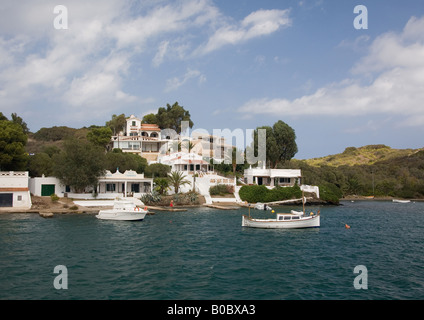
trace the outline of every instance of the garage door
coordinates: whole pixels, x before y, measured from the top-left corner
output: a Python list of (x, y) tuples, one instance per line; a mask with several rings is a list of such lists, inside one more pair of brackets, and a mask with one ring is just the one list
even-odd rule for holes
[(13, 194), (11, 193), (2, 193), (4, 194), (0, 194), (0, 207), (12, 207), (13, 205)]
[(42, 185), (41, 188), (41, 195), (44, 196), (49, 196), (55, 193), (55, 186), (54, 184), (52, 185)]

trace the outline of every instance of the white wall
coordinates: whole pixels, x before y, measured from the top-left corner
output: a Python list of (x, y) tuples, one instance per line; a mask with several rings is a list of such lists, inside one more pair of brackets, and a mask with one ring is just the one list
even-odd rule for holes
[(30, 192), (28, 188), (29, 184), (29, 176), (28, 172), (18, 172), (10, 171), (8, 172), (0, 172), (0, 192), (3, 193), (13, 194), (13, 201), (12, 206), (15, 208), (20, 208), (27, 209), (31, 208), (32, 204), (30, 194)]
[(63, 197), (66, 190), (66, 187), (62, 184), (58, 178), (52, 177), (36, 177), (34, 178), (30, 178), (29, 181), (29, 188), (31, 193), (36, 196), (41, 196), (42, 192), (41, 194), (42, 185), (55, 185), (55, 194), (60, 197)]

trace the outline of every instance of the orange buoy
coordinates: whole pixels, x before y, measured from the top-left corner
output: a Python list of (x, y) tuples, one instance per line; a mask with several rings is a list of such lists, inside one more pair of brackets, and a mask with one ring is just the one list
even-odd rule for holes
[(144, 209), (146, 212), (148, 210), (147, 206), (145, 206)]
[(352, 228), (347, 224), (345, 224), (345, 228), (348, 229)]

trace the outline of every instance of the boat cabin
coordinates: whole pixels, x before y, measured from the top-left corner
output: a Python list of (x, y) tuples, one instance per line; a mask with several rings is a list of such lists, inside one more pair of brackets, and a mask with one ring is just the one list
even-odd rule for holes
[(301, 219), (301, 217), (300, 215), (292, 214), (277, 214), (277, 220), (280, 221), (286, 221), (297, 220)]

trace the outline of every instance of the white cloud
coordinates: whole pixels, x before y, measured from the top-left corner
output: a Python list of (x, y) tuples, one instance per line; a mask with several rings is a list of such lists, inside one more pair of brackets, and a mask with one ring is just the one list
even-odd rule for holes
[(207, 54), (224, 46), (230, 44), (234, 45), (261, 36), (268, 35), (276, 31), (282, 27), (289, 26), (291, 25), (291, 20), (289, 17), (289, 10), (260, 10), (253, 12), (246, 17), (238, 24), (232, 24), (221, 27), (212, 35), (206, 44), (198, 48), (195, 53), (198, 54)]
[[(272, 33), (290, 23), (287, 10), (261, 10), (253, 12), (236, 25), (228, 24), (229, 17), (225, 17), (211, 0), (161, 1), (157, 0), (135, 1), (107, 0), (65, 0), (59, 3), (68, 8), (68, 30), (56, 30), (53, 25), (55, 15), (53, 11), (58, 2), (54, 0), (37, 1), (29, 0), (3, 1), (0, 11), (0, 109), (5, 113), (35, 110), (41, 105), (46, 111), (50, 105), (57, 115), (82, 119), (85, 113), (99, 118), (105, 112), (122, 110), (125, 106), (153, 99), (135, 96), (126, 89), (126, 83), (131, 82), (133, 88), (138, 70), (144, 70), (143, 65), (148, 58), (156, 68), (169, 58), (180, 60), (195, 57), (190, 55), (202, 43), (207, 43), (206, 47), (202, 47), (203, 54), (216, 50), (226, 44), (235, 44)], [(194, 79), (199, 85), (207, 79), (199, 70), (187, 69), (185, 75), (167, 80), (166, 91), (173, 91)], [(210, 39), (206, 35), (208, 30), (217, 30)]]
[[(272, 99), (264, 98), (249, 101), (237, 110), (248, 115), (257, 114), (290, 115), (356, 116), (374, 114), (383, 114), (407, 116), (402, 125), (424, 125), (424, 110), (423, 106), (424, 96), (424, 37), (422, 32), (424, 24), (424, 17), (419, 19), (411, 18), (401, 34), (387, 33), (375, 39), (370, 46), (369, 53), (355, 65), (352, 71), (356, 78), (347, 79), (338, 83), (330, 84), (317, 90), (312, 94), (303, 96), (292, 100), (281, 98)], [(362, 76), (366, 78), (372, 76), (373, 80), (366, 85), (362, 84)]]
[(167, 84), (165, 90), (165, 92), (167, 92), (175, 90), (182, 86), (188, 81), (191, 79), (198, 78), (198, 83), (200, 84), (206, 81), (206, 77), (198, 70), (196, 70), (188, 69), (186, 73), (181, 77), (174, 77), (170, 79), (167, 80)]
[(169, 43), (169, 41), (163, 41), (159, 46), (157, 54), (155, 56), (152, 61), (154, 66), (156, 67), (160, 65), (163, 61), (165, 55), (168, 49)]

